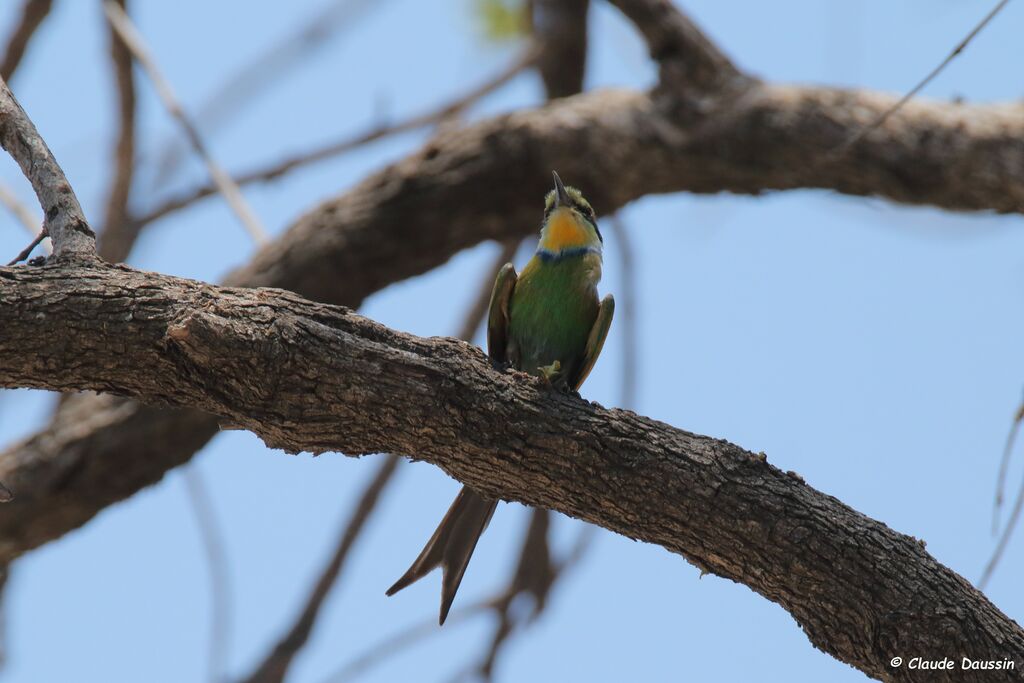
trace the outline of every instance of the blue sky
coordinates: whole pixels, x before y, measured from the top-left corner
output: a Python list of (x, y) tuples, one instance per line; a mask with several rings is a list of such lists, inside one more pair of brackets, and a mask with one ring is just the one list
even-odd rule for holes
[[(676, 426), (736, 442), (898, 531), (921, 537), (939, 560), (976, 582), (994, 543), (989, 530), (995, 473), (1006, 432), (1023, 384), (1024, 233), (1020, 218), (946, 212), (802, 190), (759, 197), (671, 195), (645, 198), (622, 211), (638, 261), (639, 412)], [(204, 678), (210, 617), (207, 572), (180, 471), (17, 563), (5, 597), (7, 661), (0, 675), (3, 681), (190, 681)], [(559, 586), (543, 618), (508, 647), (497, 668), (500, 680), (862, 681), (866, 677), (813, 648), (789, 614), (741, 585), (700, 573), (677, 555), (601, 531), (584, 562)], [(469, 0), (438, 3), (388, 0), (209, 138), (217, 157), (234, 170), (434, 105), (497, 72), (515, 54), (515, 47), (488, 45), (475, 30)], [(194, 462), (212, 492), (229, 553), (234, 625), (227, 661), (231, 677), (247, 672), (287, 625), (329, 553), (352, 500), (375, 469), (371, 458), (290, 456), (267, 449), (250, 433), (222, 433)], [(741, 66), (768, 80), (906, 91), (930, 70), (991, 6), (978, 0), (741, 3), (694, 0), (685, 7)], [(404, 465), (369, 526), (290, 681), (317, 683), (387, 634), (436, 615), (438, 579), (433, 576), (389, 600), (382, 593), (418, 551), (459, 486), (428, 464)], [(62, 2), (42, 30), (12, 86), (68, 173), (90, 218), (99, 223), (108, 175), (113, 97), (99, 3)], [(188, 109), (199, 107), (234, 69), (249, 62), (329, 0), (270, 3), (137, 0), (134, 14), (158, 61)], [(138, 267), (214, 281), (255, 250), (224, 204), (211, 201), (150, 228), (131, 257)], [(453, 334), (496, 248), (482, 244), (423, 277), (394, 285), (369, 299), (362, 312), (393, 327), (421, 335)], [(410, 133), (245, 193), (269, 230), (280, 233), (298, 214), (421, 144), (425, 136)], [(1013, 3), (924, 93), (930, 98), (1018, 100), (1024, 7)], [(447, 680), (473, 659), (490, 637), (492, 622), (482, 617), (447, 628), (368, 673), (362, 681)], [(642, 42), (613, 9), (594, 3), (588, 87), (644, 87), (655, 76)], [(489, 595), (507, 580), (527, 517), (521, 505), (502, 505), (482, 540), (455, 606)], [(44, 422), (54, 397), (17, 390), (0, 395), (0, 435), (5, 443)], [(623, 327), (613, 325), (609, 343), (582, 393), (606, 406), (618, 403)], [(1013, 619), (1024, 619), (1024, 597), (1016, 585), (1024, 560), (1023, 537), (1012, 545), (986, 594)], [(536, 104), (542, 94), (531, 74), (517, 80), (472, 112), (476, 116)], [(151, 143), (176, 133), (146, 81), (140, 78), (141, 130)], [(0, 212), (0, 253), (15, 254), (27, 239), (9, 216)], [(603, 292), (622, 290), (615, 238), (608, 236)], [(556, 552), (565, 552), (582, 526), (560, 516), (555, 523)], [(13, 162), (2, 160), (0, 180), (32, 199)], [(19, 2), (0, 7), (0, 35), (7, 36)], [(170, 191), (142, 177), (144, 204)], [(175, 188), (205, 177), (191, 160)], [(1024, 453), (1017, 453), (1010, 487), (1024, 477)]]

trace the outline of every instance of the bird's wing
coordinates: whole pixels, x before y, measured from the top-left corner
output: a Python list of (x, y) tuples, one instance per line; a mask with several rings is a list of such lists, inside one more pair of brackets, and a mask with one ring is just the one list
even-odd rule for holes
[(602, 349), (612, 321), (615, 306), (613, 297), (610, 293), (601, 301), (597, 316), (589, 334), (582, 361), (569, 384), (572, 389), (578, 391), (592, 369)]
[(487, 334), (488, 354), (495, 361), (501, 363), (508, 363), (507, 352), (510, 301), (518, 279), (516, 271), (512, 263), (506, 263), (499, 271), (494, 284), (489, 306)]

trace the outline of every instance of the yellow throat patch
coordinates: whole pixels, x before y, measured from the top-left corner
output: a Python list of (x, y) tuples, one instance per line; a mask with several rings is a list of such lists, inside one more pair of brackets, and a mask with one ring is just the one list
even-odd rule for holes
[(547, 220), (539, 246), (546, 251), (556, 253), (563, 250), (589, 246), (592, 240), (585, 226), (572, 210), (566, 207), (559, 207), (553, 211)]

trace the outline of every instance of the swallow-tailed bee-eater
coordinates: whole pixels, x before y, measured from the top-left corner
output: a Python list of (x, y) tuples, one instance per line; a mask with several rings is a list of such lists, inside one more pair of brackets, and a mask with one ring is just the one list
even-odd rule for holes
[[(488, 352), (493, 362), (545, 378), (553, 387), (566, 391), (577, 391), (593, 367), (603, 347), (614, 314), (614, 299), (610, 294), (599, 302), (596, 288), (601, 277), (603, 240), (592, 208), (577, 189), (565, 186), (554, 172), (555, 189), (546, 195), (544, 216), (537, 250), (518, 277), (512, 263), (505, 264), (497, 275), (490, 300), (487, 332)], [(468, 487), (462, 488), (427, 544), (405, 574), (386, 593), (391, 596), (441, 565), (443, 573), (439, 623), (444, 623), (477, 542), (492, 516), (498, 501), (485, 498)]]

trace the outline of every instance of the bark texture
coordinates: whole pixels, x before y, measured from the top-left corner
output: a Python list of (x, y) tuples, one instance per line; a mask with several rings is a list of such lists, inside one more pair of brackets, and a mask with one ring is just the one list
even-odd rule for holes
[[(317, 300), (357, 307), (366, 296), (392, 283), (439, 266), (458, 251), (488, 239), (518, 239), (536, 230), (551, 168), (584, 189), (600, 212), (609, 213), (644, 194), (676, 191), (757, 193), (770, 189), (827, 187), (855, 194), (885, 194), (893, 199), (963, 210), (1020, 211), (1024, 204), (1024, 107), (1017, 105), (974, 105), (912, 102), (855, 148), (843, 163), (813, 167), (818, 159), (891, 104), (891, 96), (833, 89), (758, 85), (737, 101), (721, 105), (721, 114), (680, 127), (659, 110), (655, 95), (609, 90), (560, 100), (542, 109), (512, 113), (439, 136), (414, 155), (380, 171), (344, 195), (317, 206), (227, 279), (231, 285), (283, 287)], [(73, 417), (60, 414), (36, 437), (8, 447), (0, 458), (0, 469), (18, 483), (18, 501), (0, 508), (0, 541), (24, 552), (82, 525), (103, 508), (160, 479), (169, 468), (187, 461), (216, 431), (216, 420), (191, 410), (164, 413), (107, 399)], [(188, 434), (188, 439), (161, 438), (173, 434)]]
[[(1015, 680), (1024, 663), (1024, 632), (962, 578), (934, 560), (920, 541), (898, 533), (806, 485), (799, 476), (776, 469), (765, 458), (723, 441), (689, 433), (624, 410), (609, 410), (577, 398), (553, 392), (533, 377), (494, 370), (482, 352), (460, 341), (446, 338), (421, 339), (389, 329), (343, 308), (311, 302), (281, 290), (223, 288), (111, 265), (0, 268), (0, 386), (111, 392), (215, 413), (224, 427), (250, 429), (271, 446), (292, 452), (336, 450), (355, 455), (389, 451), (428, 461), (487, 495), (553, 509), (683, 555), (701, 569), (742, 583), (791, 612), (817, 647), (879, 679), (911, 680), (915, 672), (888, 666), (897, 653), (940, 659), (952, 653), (975, 659), (1016, 661), (1017, 672), (977, 672), (977, 680)], [(928, 680), (971, 680), (972, 672), (935, 672)]]
[[(957, 210), (1020, 212), (1024, 209), (1024, 104), (984, 105), (916, 101), (908, 104), (837, 160), (827, 157), (896, 101), (892, 96), (865, 91), (765, 84), (741, 73), (697, 28), (665, 0), (613, 0), (640, 31), (661, 68), (661, 82), (650, 92), (600, 91), (562, 99), (538, 109), (511, 113), (441, 134), (416, 153), (376, 173), (350, 191), (315, 208), (228, 278), (231, 285), (284, 287), (312, 299), (356, 307), (370, 292), (443, 264), (458, 251), (488, 239), (515, 240), (536, 230), (551, 168), (584, 189), (600, 213), (607, 214), (646, 194), (684, 191), (756, 194), (772, 190), (819, 188)], [(0, 546), (10, 558), (80, 526), (106, 506), (161, 478), (166, 470), (187, 460), (217, 432), (217, 419), (194, 410), (163, 411), (127, 403), (123, 399), (83, 397), (62, 408), (46, 429), (0, 454), (0, 479), (17, 487), (18, 500), (0, 508)], [(91, 234), (62, 228), (76, 225), (76, 206), (61, 210), (66, 182), (48, 182), (32, 161), (23, 163), (47, 211), (54, 210), (67, 253), (88, 254), (92, 249)], [(18, 130), (5, 124), (0, 135), (21, 160), (49, 156), (45, 146), (27, 149)]]

